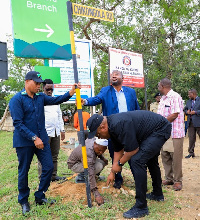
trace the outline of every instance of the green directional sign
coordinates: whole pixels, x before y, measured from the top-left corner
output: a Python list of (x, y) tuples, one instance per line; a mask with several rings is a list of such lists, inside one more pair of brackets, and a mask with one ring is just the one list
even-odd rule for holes
[(51, 79), (52, 80), (54, 84), (58, 84), (61, 83), (60, 68), (56, 67), (40, 66), (36, 66), (35, 65), (34, 70), (40, 73), (42, 77), (43, 80), (47, 79)]
[(72, 58), (71, 49), (70, 38), (70, 34), (68, 24), (68, 17), (67, 13), (66, 0), (34, 0), (30, 1), (26, 0), (11, 0), (12, 12), (13, 27), (14, 37), (14, 52), (16, 56), (20, 57), (39, 58), (43, 58), (62, 59), (69, 60)]

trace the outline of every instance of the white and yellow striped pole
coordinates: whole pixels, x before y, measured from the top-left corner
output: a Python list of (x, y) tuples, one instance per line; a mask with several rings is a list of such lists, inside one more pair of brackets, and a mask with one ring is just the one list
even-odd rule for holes
[[(81, 102), (80, 89), (77, 88), (76, 91), (77, 108), (79, 121), (80, 127), (80, 132), (82, 149), (83, 165), (85, 178), (86, 184), (86, 191), (87, 197), (88, 207), (92, 207), (91, 199), (90, 184), (89, 185), (88, 171), (87, 154), (86, 150), (84, 134), (83, 120), (82, 115), (82, 107)], [(69, 1), (67, 1), (67, 5), (68, 19), (70, 34), (71, 47), (73, 63), (74, 75), (75, 83), (78, 83), (78, 75), (77, 64), (76, 55), (75, 44), (73, 27), (72, 12), (72, 3)]]

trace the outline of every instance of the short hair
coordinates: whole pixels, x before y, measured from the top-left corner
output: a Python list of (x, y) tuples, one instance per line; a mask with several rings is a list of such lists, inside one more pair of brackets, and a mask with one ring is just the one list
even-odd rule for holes
[(53, 84), (53, 81), (50, 79), (45, 79), (43, 83), (44, 87), (46, 84)]
[(171, 81), (167, 78), (165, 78), (161, 80), (160, 83), (161, 83), (163, 87), (170, 88), (171, 88)]
[(188, 90), (190, 91), (189, 92), (196, 94), (197, 94), (197, 90), (193, 88)]

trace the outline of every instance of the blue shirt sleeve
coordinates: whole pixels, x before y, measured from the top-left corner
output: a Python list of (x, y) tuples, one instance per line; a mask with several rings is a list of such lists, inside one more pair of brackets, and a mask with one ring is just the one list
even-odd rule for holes
[(67, 93), (66, 93), (63, 95), (61, 95), (56, 97), (46, 96), (48, 95), (44, 94), (44, 105), (57, 105), (62, 103), (68, 101), (71, 97), (68, 91)]
[(87, 100), (87, 104), (84, 105), (89, 106), (95, 106), (102, 103), (103, 97), (105, 94), (102, 92), (102, 88), (98, 95), (94, 96), (96, 97), (92, 97), (85, 99)]
[(35, 134), (29, 129), (25, 126), (24, 121), (24, 115), (23, 104), (21, 99), (20, 96), (15, 96), (10, 100), (9, 105), (9, 109), (13, 120), (13, 124), (16, 130), (17, 129), (19, 131), (22, 136), (30, 140), (32, 140), (32, 138)]

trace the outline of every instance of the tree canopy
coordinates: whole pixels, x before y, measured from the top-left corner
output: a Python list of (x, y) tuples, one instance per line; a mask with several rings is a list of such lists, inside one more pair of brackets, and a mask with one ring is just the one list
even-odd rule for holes
[[(199, 0), (138, 0), (134, 1), (128, 0), (103, 0), (99, 1), (93, 0), (71, 0), (75, 3), (102, 9), (114, 12), (115, 22), (108, 22), (91, 18), (73, 16), (73, 20), (75, 36), (80, 39), (84, 38), (92, 40), (93, 50), (93, 56), (95, 60), (94, 77), (96, 95), (102, 87), (108, 85), (107, 76), (107, 72), (109, 68), (109, 60), (108, 47), (112, 47), (130, 51), (138, 52), (143, 54), (144, 64), (144, 75), (145, 75), (147, 99), (148, 103), (154, 101), (153, 97), (157, 90), (157, 85), (161, 78), (167, 77), (172, 80), (172, 88), (176, 91), (187, 101), (187, 93), (190, 88), (198, 89), (200, 81), (200, 10)], [(25, 72), (33, 68), (36, 64), (42, 65), (42, 60), (16, 58), (9, 50), (9, 80), (1, 82), (2, 93), (0, 99), (0, 103), (8, 95), (18, 91), (23, 88)], [(141, 108), (145, 109), (145, 89), (138, 88), (136, 91)]]

